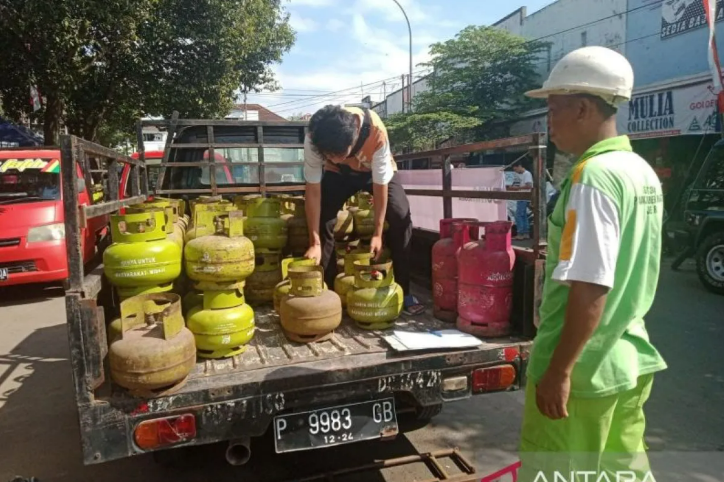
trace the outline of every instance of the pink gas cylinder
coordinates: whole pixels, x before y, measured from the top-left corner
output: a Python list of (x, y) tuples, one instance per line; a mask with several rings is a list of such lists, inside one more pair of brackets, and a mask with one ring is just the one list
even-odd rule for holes
[(477, 336), (490, 337), (508, 336), (512, 330), (510, 322), (513, 294), (513, 270), (515, 262), (515, 254), (512, 247), (511, 238), (512, 223), (507, 221), (500, 221), (488, 223), (466, 223), (475, 226), (483, 227), (485, 232), (483, 239), (471, 241), (462, 247), (458, 256), (458, 308), (457, 329)]
[(466, 218), (448, 218), (440, 220), (440, 239), (432, 247), (432, 277), (433, 313), (435, 317), (443, 321), (454, 323), (457, 317), (457, 280), (458, 274), (457, 255), (462, 246), (468, 243), (471, 238), (469, 232), (471, 226), (477, 234), (477, 226), (472, 226), (464, 223), (477, 221), (476, 219)]

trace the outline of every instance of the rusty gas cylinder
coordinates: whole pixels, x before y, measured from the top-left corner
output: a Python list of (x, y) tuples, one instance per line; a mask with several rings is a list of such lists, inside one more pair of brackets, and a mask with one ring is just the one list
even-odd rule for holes
[(457, 326), (460, 330), (477, 336), (496, 337), (509, 335), (511, 331), (510, 319), (513, 295), (513, 273), (515, 257), (511, 242), (511, 233), (512, 223), (505, 221), (488, 223), (467, 223), (470, 225), (484, 228), (484, 238), (479, 240), (475, 239), (462, 247), (458, 256), (458, 311)]
[(115, 383), (129, 390), (132, 395), (147, 398), (162, 396), (176, 391), (184, 384), (196, 361), (195, 344), (193, 335), (185, 326), (181, 311), (181, 304), (179, 295), (168, 293), (135, 296), (121, 303), (121, 318), (109, 326), (109, 338), (110, 344), (108, 353), (111, 376)]
[(449, 218), (440, 220), (440, 239), (432, 246), (432, 278), (433, 312), (434, 316), (443, 321), (454, 323), (457, 317), (457, 255), (461, 247), (470, 241), (469, 230), (471, 226), (463, 223), (477, 221), (476, 219), (466, 218)]
[(342, 311), (341, 300), (337, 294), (324, 288), (323, 275), (323, 270), (321, 266), (296, 266), (289, 268), (289, 275), (291, 283), (289, 294), (282, 299), (280, 306), (280, 314), (281, 324), (284, 332), (289, 340), (306, 343), (329, 339), (342, 320)]

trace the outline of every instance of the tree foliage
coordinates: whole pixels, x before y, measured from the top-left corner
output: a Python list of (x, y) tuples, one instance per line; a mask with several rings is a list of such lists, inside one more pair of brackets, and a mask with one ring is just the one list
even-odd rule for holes
[(413, 112), (392, 119), (388, 123), (391, 139), (397, 139), (396, 148), (424, 149), (433, 148), (440, 142), (454, 136), (459, 143), (501, 134), (497, 126), (500, 122), (514, 119), (534, 105), (532, 101), (522, 96), (525, 91), (536, 87), (539, 82), (535, 67), (539, 54), (547, 48), (547, 44), (528, 40), (497, 28), (480, 26), (468, 26), (448, 41), (433, 44), (430, 49), (432, 59), (424, 65), (434, 71), (428, 78), (428, 90), (415, 96)]
[(274, 79), (270, 67), (293, 45), (294, 35), (280, 0), (61, 0), (29, 0), (22, 1), (0, 0), (0, 47), (4, 54), (4, 75), (0, 77), (0, 94), (5, 112), (16, 120), (32, 111), (28, 101), (30, 85), (36, 85), (45, 100), (43, 110), (38, 112), (44, 121), (46, 143), (55, 144), (61, 121), (74, 134), (94, 140), (99, 138), (100, 131), (131, 130), (134, 120), (142, 115), (169, 115), (177, 109), (183, 117), (209, 117), (228, 113), (233, 103), (235, 92), (273, 87)]

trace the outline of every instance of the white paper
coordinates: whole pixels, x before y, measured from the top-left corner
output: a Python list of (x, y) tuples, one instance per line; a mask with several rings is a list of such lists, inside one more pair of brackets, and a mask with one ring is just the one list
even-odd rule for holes
[(412, 332), (395, 330), (392, 335), (384, 336), (385, 340), (389, 343), (392, 348), (399, 351), (414, 350), (439, 349), (470, 348), (481, 346), (484, 342), (473, 336), (454, 329), (447, 329), (443, 330), (437, 330), (430, 332)]

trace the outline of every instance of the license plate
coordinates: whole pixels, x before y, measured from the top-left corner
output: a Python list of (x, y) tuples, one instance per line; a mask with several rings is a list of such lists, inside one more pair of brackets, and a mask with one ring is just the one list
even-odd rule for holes
[(6, 281), (8, 278), (9, 277), (7, 268), (0, 268), (0, 281)]
[(398, 434), (398, 428), (393, 398), (385, 399), (278, 416), (274, 418), (275, 446), (277, 453), (306, 450), (392, 436)]

